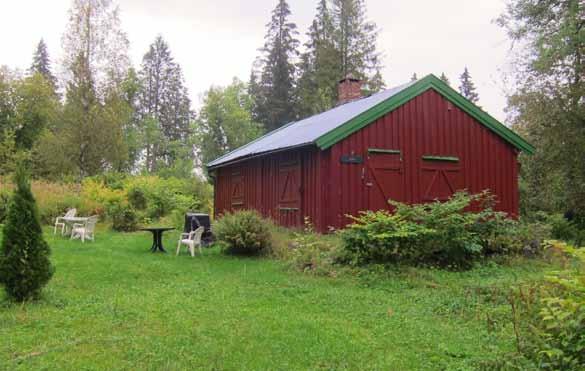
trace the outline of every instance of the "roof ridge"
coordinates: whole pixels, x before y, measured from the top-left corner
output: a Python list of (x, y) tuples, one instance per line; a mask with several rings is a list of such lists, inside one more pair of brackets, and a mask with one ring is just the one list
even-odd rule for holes
[[(314, 143), (322, 150), (326, 149), (370, 123), (383, 115), (388, 113), (426, 91), (432, 89), (457, 106), (484, 126), (513, 146), (528, 153), (533, 153), (534, 147), (510, 128), (464, 97), (451, 87), (432, 74), (430, 74), (418, 80), (408, 82), (344, 104), (305, 118), (301, 120), (293, 121), (262, 136), (208, 163), (208, 168), (216, 167), (224, 163), (241, 159), (250, 156)], [(295, 125), (299, 125), (299, 130), (295, 129), (280, 135), (274, 135)], [(256, 148), (246, 149), (255, 144), (272, 136), (276, 136), (271, 140), (267, 140)]]

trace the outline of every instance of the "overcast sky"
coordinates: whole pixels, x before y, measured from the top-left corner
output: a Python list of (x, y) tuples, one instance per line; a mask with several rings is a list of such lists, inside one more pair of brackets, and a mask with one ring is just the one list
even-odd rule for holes
[[(505, 89), (503, 73), (509, 60), (510, 44), (504, 32), (492, 22), (504, 9), (504, 0), (367, 0), (368, 17), (380, 27), (379, 50), (385, 54), (383, 75), (388, 87), (408, 81), (415, 71), (420, 78), (429, 73), (439, 74), (444, 71), (457, 89), (459, 75), (467, 65), (479, 92), (481, 106), (495, 117), (504, 121)], [(157, 34), (161, 34), (169, 43), (175, 59), (182, 66), (187, 84), (195, 106), (199, 107), (201, 94), (211, 85), (226, 85), (235, 75), (246, 82), (258, 48), (262, 46), (266, 23), (277, 0), (119, 0), (122, 26), (127, 33), (130, 43), (130, 56), (135, 66), (139, 66), (142, 57)], [(40, 38), (46, 40), (52, 61), (58, 61), (61, 51), (61, 37), (66, 24), (70, 0), (1, 0), (0, 25), (0, 65), (24, 69), (29, 67), (34, 49)], [(298, 26), (301, 40), (305, 40), (305, 32), (314, 15), (317, 0), (289, 0), (293, 20)]]

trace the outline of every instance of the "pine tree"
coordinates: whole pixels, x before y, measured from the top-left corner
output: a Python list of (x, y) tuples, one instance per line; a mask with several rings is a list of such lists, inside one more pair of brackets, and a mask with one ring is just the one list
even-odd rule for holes
[(410, 81), (411, 81), (413, 82), (418, 80), (417, 74), (415, 73), (413, 73), (413, 74)]
[(442, 73), (440, 77), (441, 78), (439, 79), (448, 85), (450, 85), (450, 82), (448, 78), (445, 74), (446, 73)]
[(46, 285), (52, 276), (54, 271), (49, 259), (50, 251), (48, 244), (44, 241), (35, 200), (32, 194), (29, 182), (24, 170), (24, 166), (20, 165), (17, 169), (15, 176), (16, 189), (11, 201), (4, 230), (0, 254), (0, 281), (4, 286), (9, 297), (17, 301), (24, 301), (30, 299), (38, 298), (42, 288)]
[(472, 102), (477, 104), (479, 97), (476, 91), (475, 85), (472, 81), (467, 67), (466, 66), (463, 73), (460, 77), (460, 81), (461, 85), (459, 87), (460, 94)]
[(193, 118), (193, 114), (190, 108), (190, 101), (183, 77), (181, 68), (173, 59), (167, 42), (159, 35), (151, 45), (148, 52), (144, 55), (139, 77), (142, 87), (139, 97), (139, 103), (138, 108), (143, 120), (149, 119), (157, 122), (161, 132), (163, 141), (149, 142), (145, 143), (147, 167), (148, 171), (155, 171), (160, 160), (169, 166), (176, 156), (169, 148), (170, 143), (184, 143), (191, 133), (190, 124)]
[(56, 80), (51, 70), (50, 64), (50, 60), (46, 45), (43, 39), (41, 39), (38, 44), (36, 49), (33, 55), (33, 61), (31, 66), (29, 70), (31, 74), (38, 73), (42, 75), (46, 80), (50, 82), (53, 87), (57, 86), (56, 85)]
[(335, 29), (335, 33), (336, 47), (338, 51), (341, 74), (341, 79), (349, 74), (364, 81), (372, 91), (378, 91), (384, 87), (384, 83), (381, 77), (381, 56), (376, 47), (377, 43), (378, 31), (377, 27), (375, 23), (367, 20), (366, 13), (365, 0), (333, 0), (333, 17)]
[(261, 61), (261, 71), (259, 81), (259, 97), (255, 97), (257, 110), (254, 114), (269, 132), (295, 119), (296, 103), (295, 91), (296, 59), (298, 55), (298, 46), (299, 42), (296, 38), (297, 32), (295, 23), (288, 21), (291, 13), (287, 0), (279, 0), (277, 5), (273, 11), (271, 20), (268, 24), (264, 47), (261, 50), (263, 54)]

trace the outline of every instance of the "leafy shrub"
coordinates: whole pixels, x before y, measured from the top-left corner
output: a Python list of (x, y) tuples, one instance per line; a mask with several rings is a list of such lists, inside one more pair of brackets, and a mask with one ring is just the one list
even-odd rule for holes
[(0, 223), (1, 225), (4, 221), (8, 213), (8, 208), (10, 200), (10, 193), (6, 190), (2, 189), (1, 191), (0, 189)]
[(397, 213), (393, 214), (385, 210), (364, 212), (358, 217), (350, 217), (354, 222), (339, 232), (341, 237), (346, 254), (344, 259), (346, 263), (357, 264), (395, 262), (404, 260), (417, 261), (422, 252), (418, 248), (423, 242), (424, 236), (434, 232), (418, 223), (407, 220), (403, 215)]
[(316, 233), (312, 224), (308, 218), (305, 218), (304, 229), (293, 233), (293, 241), (290, 247), (291, 249), (289, 260), (292, 266), (296, 269), (305, 272), (320, 275), (334, 275), (335, 271), (333, 267), (338, 259), (337, 248), (337, 244), (332, 241), (333, 236), (323, 236)]
[(223, 252), (227, 254), (240, 255), (257, 255), (269, 249), (271, 245), (270, 221), (263, 218), (255, 211), (247, 210), (224, 214), (214, 225), (214, 235)]
[(203, 211), (208, 211), (206, 206), (202, 200), (211, 200), (211, 193), (208, 185), (203, 186), (199, 180), (193, 179), (162, 178), (154, 176), (141, 176), (127, 179), (125, 186), (130, 204), (137, 210), (145, 210), (148, 217), (156, 219), (170, 214), (174, 210), (179, 210), (183, 215), (186, 211), (199, 209), (204, 205)]
[[(573, 244), (580, 246), (585, 244), (585, 230), (581, 229), (578, 223), (571, 221), (567, 220), (563, 215), (559, 214), (552, 215), (544, 216), (547, 223), (551, 225), (552, 229), (551, 233), (553, 238), (560, 240), (566, 241)], [(540, 213), (541, 217), (544, 214)]]
[[(61, 216), (70, 208), (76, 208), (79, 215), (98, 215), (103, 219), (110, 219), (115, 230), (131, 230), (135, 228), (135, 222), (148, 223), (161, 218), (176, 214), (181, 215), (190, 210), (199, 210), (207, 213), (213, 208), (211, 186), (198, 179), (182, 179), (170, 178), (166, 179), (155, 176), (130, 176), (114, 173), (84, 179), (81, 184), (40, 181), (32, 181), (32, 191), (37, 201), (41, 223), (46, 224), (53, 224), (56, 217)], [(3, 213), (3, 196), (6, 192), (10, 192), (14, 185), (0, 178), (0, 221)]]
[(551, 239), (551, 226), (545, 222), (537, 221), (530, 222), (523, 220), (516, 221), (511, 219), (504, 219), (499, 222), (498, 228), (494, 228), (487, 237), (485, 247), (486, 254), (515, 255), (524, 255), (530, 257), (542, 255), (543, 251), (543, 241)]
[(16, 188), (12, 197), (6, 222), (2, 243), (0, 247), (0, 281), (4, 286), (9, 297), (15, 300), (20, 301), (38, 297), (43, 286), (47, 284), (53, 274), (53, 268), (49, 260), (50, 250), (49, 245), (44, 241), (37, 208), (28, 179), (21, 164), (16, 172), (15, 178)]
[(135, 231), (138, 226), (138, 216), (136, 212), (130, 205), (124, 204), (120, 204), (118, 205), (112, 206), (108, 212), (112, 219), (112, 229), (118, 231), (124, 232), (128, 232)]
[[(395, 210), (392, 214), (388, 211), (366, 212), (357, 217), (351, 217), (355, 222), (340, 232), (345, 249), (351, 262), (359, 264), (367, 263), (404, 262), (411, 264), (425, 263), (454, 268), (469, 268), (473, 261), (484, 253), (490, 239), (505, 223), (505, 214), (493, 211), (490, 205), (491, 199), (487, 193), (472, 195), (460, 191), (445, 203), (437, 201), (427, 204), (411, 205), (390, 201)], [(472, 206), (480, 211), (468, 211)]]
[(555, 273), (547, 278), (547, 281), (530, 295), (520, 289), (514, 289), (509, 299), (513, 314), (512, 318), (516, 335), (518, 349), (523, 356), (534, 362), (536, 366), (543, 369), (560, 370), (572, 370), (585, 369), (585, 248), (578, 249), (564, 243), (556, 241), (548, 241), (548, 249), (564, 255), (571, 258), (573, 263), (569, 268), (564, 271)]
[(127, 193), (128, 200), (131, 206), (137, 210), (145, 210), (147, 206), (147, 199), (145, 193), (142, 189), (138, 188), (132, 188), (128, 190), (128, 195)]
[(44, 224), (53, 224), (56, 217), (61, 216), (70, 208), (76, 208), (79, 215), (105, 215), (105, 208), (97, 201), (85, 198), (80, 193), (80, 186), (72, 184), (54, 183), (43, 181), (34, 181), (32, 184), (32, 190), (38, 204), (40, 221)]

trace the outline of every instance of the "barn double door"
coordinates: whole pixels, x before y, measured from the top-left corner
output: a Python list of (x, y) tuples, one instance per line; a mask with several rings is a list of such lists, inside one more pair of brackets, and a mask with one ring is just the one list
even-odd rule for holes
[[(366, 166), (368, 175), (365, 179), (367, 187), (368, 209), (373, 210), (386, 209), (393, 210), (387, 200), (406, 202), (406, 178), (402, 152), (397, 150), (383, 149), (369, 149)], [(410, 202), (422, 202), (443, 201), (447, 200), (457, 191), (464, 188), (463, 176), (458, 157), (450, 156), (427, 156), (423, 155), (414, 167), (410, 167), (408, 171), (412, 171), (416, 175), (419, 192), (416, 187), (410, 187), (414, 197)]]
[(368, 210), (392, 209), (387, 200), (405, 201), (405, 185), (404, 168), (401, 151), (389, 149), (369, 149), (367, 155), (367, 163), (366, 161), (367, 175), (365, 178), (367, 188)]

